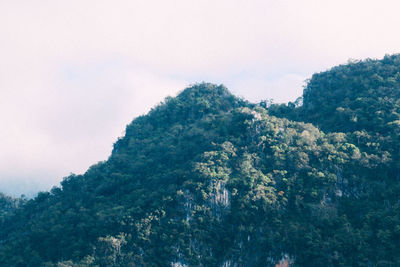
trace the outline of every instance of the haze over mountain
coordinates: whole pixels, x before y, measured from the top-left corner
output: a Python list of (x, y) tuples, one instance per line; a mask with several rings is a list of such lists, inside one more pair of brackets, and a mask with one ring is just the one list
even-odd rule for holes
[(160, 0), (110, 0), (28, 1), (1, 0), (0, 6), (0, 120), (3, 126), (0, 132), (0, 190), (18, 196), (23, 193), (32, 195), (40, 190), (48, 190), (71, 173), (83, 174), (92, 163), (107, 159), (111, 152), (114, 140), (123, 135), (125, 126), (133, 118), (146, 113), (167, 95), (176, 96), (179, 90), (201, 81), (224, 84), (233, 93), (255, 103), (270, 97), (277, 103), (293, 101), (301, 95), (304, 81), (314, 73), (345, 62), (349, 59), (381, 58), (387, 53), (397, 53), (400, 46), (400, 36), (396, 34), (400, 20), (400, 2), (395, 0), (368, 1), (362, 0), (342, 0), (330, 1), (308, 0), (293, 1), (275, 0), (164, 1)]
[(181, 266), (273, 266), (280, 262), (298, 266), (398, 266), (400, 262), (400, 204), (398, 198), (400, 191), (399, 167), (400, 163), (400, 55), (391, 55), (379, 60), (354, 61), (313, 75), (304, 90), (303, 98), (287, 104), (270, 104), (267, 100), (256, 104), (234, 96), (222, 85), (200, 83), (185, 89), (175, 97), (168, 97), (147, 114), (136, 118), (126, 127), (125, 136), (118, 139), (108, 160), (91, 166), (85, 174), (69, 176), (57, 187), (30, 200), (0, 196), (0, 266)]

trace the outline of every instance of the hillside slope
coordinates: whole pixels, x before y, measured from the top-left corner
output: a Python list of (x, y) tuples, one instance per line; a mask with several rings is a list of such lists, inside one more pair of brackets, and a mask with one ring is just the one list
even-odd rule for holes
[[(232, 95), (225, 87), (203, 83), (187, 88), (174, 98), (168, 98), (144, 116), (137, 118), (127, 126), (125, 136), (117, 141), (109, 159), (93, 166), (83, 175), (72, 175), (62, 182), (61, 187), (40, 194), (5, 217), (0, 228), (0, 266), (250, 266), (273, 266), (281, 260), (286, 260), (295, 266), (395, 266), (400, 264), (400, 229), (399, 204), (400, 182), (397, 173), (397, 152), (396, 119), (368, 120), (357, 116), (359, 124), (354, 125), (342, 116), (340, 107), (345, 110), (361, 97), (375, 99), (373, 94), (344, 87), (349, 81), (342, 83), (331, 78), (344, 79), (340, 74), (343, 70), (349, 78), (356, 76), (354, 69), (359, 69), (358, 75), (368, 81), (373, 79), (363, 66), (367, 64), (387, 64), (381, 61), (365, 61), (337, 67), (325, 73), (317, 74), (311, 79), (305, 91), (303, 106), (274, 106), (267, 108), (249, 103)], [(379, 98), (397, 100), (397, 79), (391, 90), (378, 86), (376, 90), (383, 90)], [(326, 94), (324, 90), (329, 90), (328, 99), (337, 98), (321, 108), (321, 117), (317, 108)], [(397, 69), (397, 57), (393, 56), (387, 67)], [(327, 89), (325, 79), (338, 84)], [(360, 110), (356, 114), (368, 114), (368, 107)], [(379, 127), (371, 126), (366, 122), (381, 123)], [(323, 132), (311, 124), (299, 121), (314, 122)], [(354, 83), (364, 79), (354, 78)], [(365, 82), (365, 88), (373, 88)], [(394, 70), (389, 75), (397, 75)]]

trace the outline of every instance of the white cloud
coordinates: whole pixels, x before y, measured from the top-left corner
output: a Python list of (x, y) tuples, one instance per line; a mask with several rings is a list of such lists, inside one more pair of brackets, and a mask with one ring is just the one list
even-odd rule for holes
[(87, 65), (63, 67), (58, 73), (53, 73), (44, 88), (40, 83), (31, 85), (21, 94), (9, 94), (4, 104), (9, 104), (0, 106), (0, 119), (3, 123), (0, 134), (0, 145), (2, 149), (0, 153), (0, 190), (15, 194), (28, 193), (41, 189), (48, 189), (70, 173), (82, 173), (92, 164), (107, 158), (111, 151), (113, 142), (123, 134), (125, 127), (133, 118), (146, 112), (153, 106), (157, 104), (167, 95), (174, 95), (179, 90), (187, 86), (186, 82), (160, 75), (143, 69), (125, 65), (121, 62), (116, 65), (108, 63), (91, 63)]
[(277, 102), (293, 100), (301, 94), (303, 81), (313, 73), (345, 62), (350, 58), (381, 57), (385, 54), (399, 52), (400, 36), (396, 34), (400, 19), (397, 13), (400, 8), (399, 1), (379, 1), (256, 0), (250, 1), (238, 0), (154, 1), (132, 0), (108, 1), (102, 0), (72, 1), (17, 1), (5, 0), (0, 2), (0, 123), (0, 188), (17, 193), (26, 192), (25, 188), (7, 189), (24, 181), (32, 188), (48, 188), (70, 172), (83, 172), (90, 164), (107, 158), (115, 138), (122, 134), (125, 125), (135, 116), (142, 114), (168, 94), (174, 94), (188, 84), (202, 80), (225, 84), (236, 93), (252, 100), (272, 98)]

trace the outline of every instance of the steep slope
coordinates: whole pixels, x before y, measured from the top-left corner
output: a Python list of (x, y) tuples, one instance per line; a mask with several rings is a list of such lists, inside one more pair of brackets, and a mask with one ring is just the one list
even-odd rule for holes
[[(380, 60), (373, 60), (355, 61), (348, 64), (335, 67), (325, 72), (314, 74), (308, 83), (304, 91), (302, 106), (297, 106), (293, 103), (286, 105), (274, 105), (270, 107), (269, 113), (279, 117), (283, 117), (312, 123), (327, 132), (344, 132), (350, 142), (356, 144), (362, 154), (373, 160), (374, 164), (367, 167), (372, 170), (365, 175), (352, 187), (353, 195), (342, 199), (342, 207), (352, 225), (357, 225), (363, 235), (364, 242), (375, 243), (370, 250), (369, 262), (381, 263), (382, 265), (397, 266), (399, 254), (394, 247), (400, 240), (400, 204), (398, 200), (400, 193), (400, 119), (400, 55), (389, 55)], [(370, 260), (375, 257), (375, 261)]]
[[(175, 98), (168, 98), (146, 115), (136, 119), (127, 127), (125, 136), (117, 141), (109, 159), (93, 166), (83, 175), (72, 175), (62, 182), (61, 187), (42, 193), (5, 218), (0, 229), (0, 266), (245, 266), (273, 266), (281, 260), (286, 260), (296, 266), (348, 266), (395, 265), (400, 263), (400, 248), (395, 245), (399, 242), (400, 226), (398, 203), (394, 196), (398, 183), (388, 189), (387, 181), (394, 181), (391, 162), (384, 153), (358, 148), (351, 133), (324, 133), (312, 125), (267, 115), (273, 111), (236, 98), (225, 87), (208, 84), (198, 84), (184, 90)], [(294, 117), (305, 112), (303, 108), (292, 108), (287, 114)], [(275, 108), (276, 115), (280, 115), (279, 108)]]
[(362, 134), (369, 133), (375, 136), (371, 138), (381, 140), (392, 135), (398, 135), (400, 122), (400, 55), (385, 56), (382, 60), (369, 59), (362, 61), (353, 61), (346, 65), (341, 65), (324, 72), (314, 74), (305, 87), (302, 100), (303, 105), (298, 107), (293, 103), (286, 105), (273, 105), (270, 109), (270, 113), (280, 117), (285, 117), (296, 120), (309, 122), (327, 132), (357, 132), (361, 135), (359, 139), (365, 138)]
[(325, 130), (340, 132), (350, 132), (364, 130), (384, 134), (392, 127), (391, 123), (398, 121), (400, 118), (400, 55), (394, 55), (388, 56), (381, 60), (373, 60), (369, 59), (362, 61), (356, 61), (349, 64), (332, 68), (330, 71), (314, 74), (304, 91), (302, 112), (304, 118)]

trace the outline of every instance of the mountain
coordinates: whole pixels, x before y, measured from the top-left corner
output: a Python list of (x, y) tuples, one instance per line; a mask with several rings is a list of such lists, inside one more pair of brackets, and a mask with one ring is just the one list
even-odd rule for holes
[(398, 197), (400, 193), (398, 122), (398, 112), (400, 77), (400, 56), (392, 55), (380, 60), (369, 60), (353, 62), (313, 75), (304, 91), (303, 102), (267, 106), (264, 102), (253, 104), (232, 95), (224, 86), (204, 83), (194, 85), (184, 90), (175, 98), (169, 97), (146, 115), (138, 117), (127, 126), (125, 136), (118, 139), (108, 160), (91, 166), (85, 174), (69, 176), (49, 192), (42, 192), (34, 199), (22, 201), (2, 217), (0, 231), (0, 266), (185, 266), (274, 266), (281, 263), (293, 266), (400, 266), (400, 213)]

